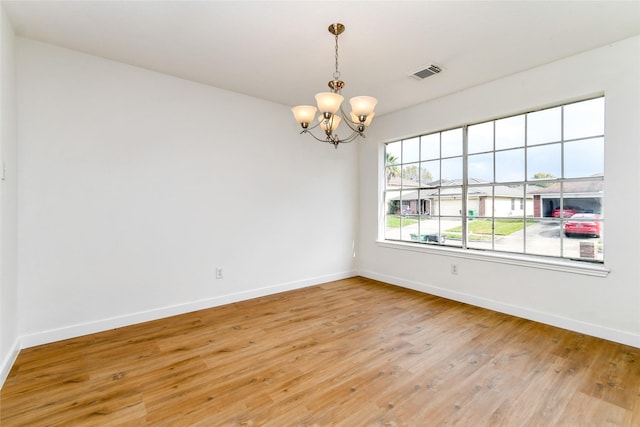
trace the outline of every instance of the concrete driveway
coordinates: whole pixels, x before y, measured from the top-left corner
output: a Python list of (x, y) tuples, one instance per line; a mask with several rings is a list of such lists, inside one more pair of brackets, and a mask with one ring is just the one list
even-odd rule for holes
[[(580, 258), (582, 242), (584, 256), (585, 242), (591, 242), (596, 246), (595, 259), (603, 260), (603, 253), (597, 250), (601, 243), (601, 238), (568, 238), (561, 232), (560, 221), (552, 219), (542, 219), (526, 226), (526, 235), (524, 229), (507, 236), (496, 236), (495, 242), (487, 241), (469, 241), (468, 248), (494, 250), (517, 253), (521, 253), (572, 258)], [(429, 219), (401, 228), (387, 228), (385, 237), (389, 239), (411, 241), (410, 234), (443, 234), (448, 230), (461, 225), (461, 221)], [(445, 245), (450, 246), (461, 246), (461, 241), (447, 238)]]

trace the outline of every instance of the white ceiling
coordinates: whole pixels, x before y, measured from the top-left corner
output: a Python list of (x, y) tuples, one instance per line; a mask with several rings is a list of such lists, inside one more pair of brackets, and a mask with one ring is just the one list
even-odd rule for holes
[[(640, 34), (640, 1), (359, 1), (339, 2), (286, 1), (2, 1), (3, 5), (19, 35), (287, 105), (310, 104), (316, 92), (325, 91), (334, 70), (334, 39), (326, 28), (335, 21), (345, 24), (347, 30), (340, 37), (340, 71), (346, 84), (343, 94), (348, 98), (359, 94), (378, 97), (377, 115), (394, 111), (619, 40)], [(445, 71), (419, 82), (407, 75), (429, 64), (437, 64)]]

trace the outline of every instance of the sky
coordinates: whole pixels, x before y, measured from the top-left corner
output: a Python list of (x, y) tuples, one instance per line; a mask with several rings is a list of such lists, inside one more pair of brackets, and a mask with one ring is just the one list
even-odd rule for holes
[[(604, 124), (605, 112), (604, 97), (593, 99), (468, 126), (468, 177), (491, 182), (518, 182), (527, 180), (533, 180), (535, 174), (546, 173), (558, 178), (576, 178), (602, 174), (604, 170)], [(387, 152), (398, 159), (397, 163), (413, 163), (429, 170), (434, 179), (462, 179), (463, 128), (450, 130), (387, 144)], [(441, 156), (442, 162), (437, 161)]]

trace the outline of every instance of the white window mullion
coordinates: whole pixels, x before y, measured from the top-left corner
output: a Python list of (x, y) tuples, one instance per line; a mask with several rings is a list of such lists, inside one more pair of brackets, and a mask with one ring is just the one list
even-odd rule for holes
[(463, 135), (463, 142), (462, 165), (463, 169), (462, 174), (462, 186), (461, 190), (462, 196), (462, 210), (461, 214), (462, 218), (462, 247), (466, 249), (468, 246), (468, 220), (467, 216), (468, 212), (467, 208), (468, 186), (468, 126), (464, 126), (462, 129)]

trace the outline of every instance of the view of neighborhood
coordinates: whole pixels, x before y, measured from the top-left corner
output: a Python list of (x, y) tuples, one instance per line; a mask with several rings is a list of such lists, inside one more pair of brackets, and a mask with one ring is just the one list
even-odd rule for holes
[(385, 146), (385, 239), (451, 246), (598, 261), (603, 261), (604, 105), (604, 97), (589, 100), (390, 143)]

